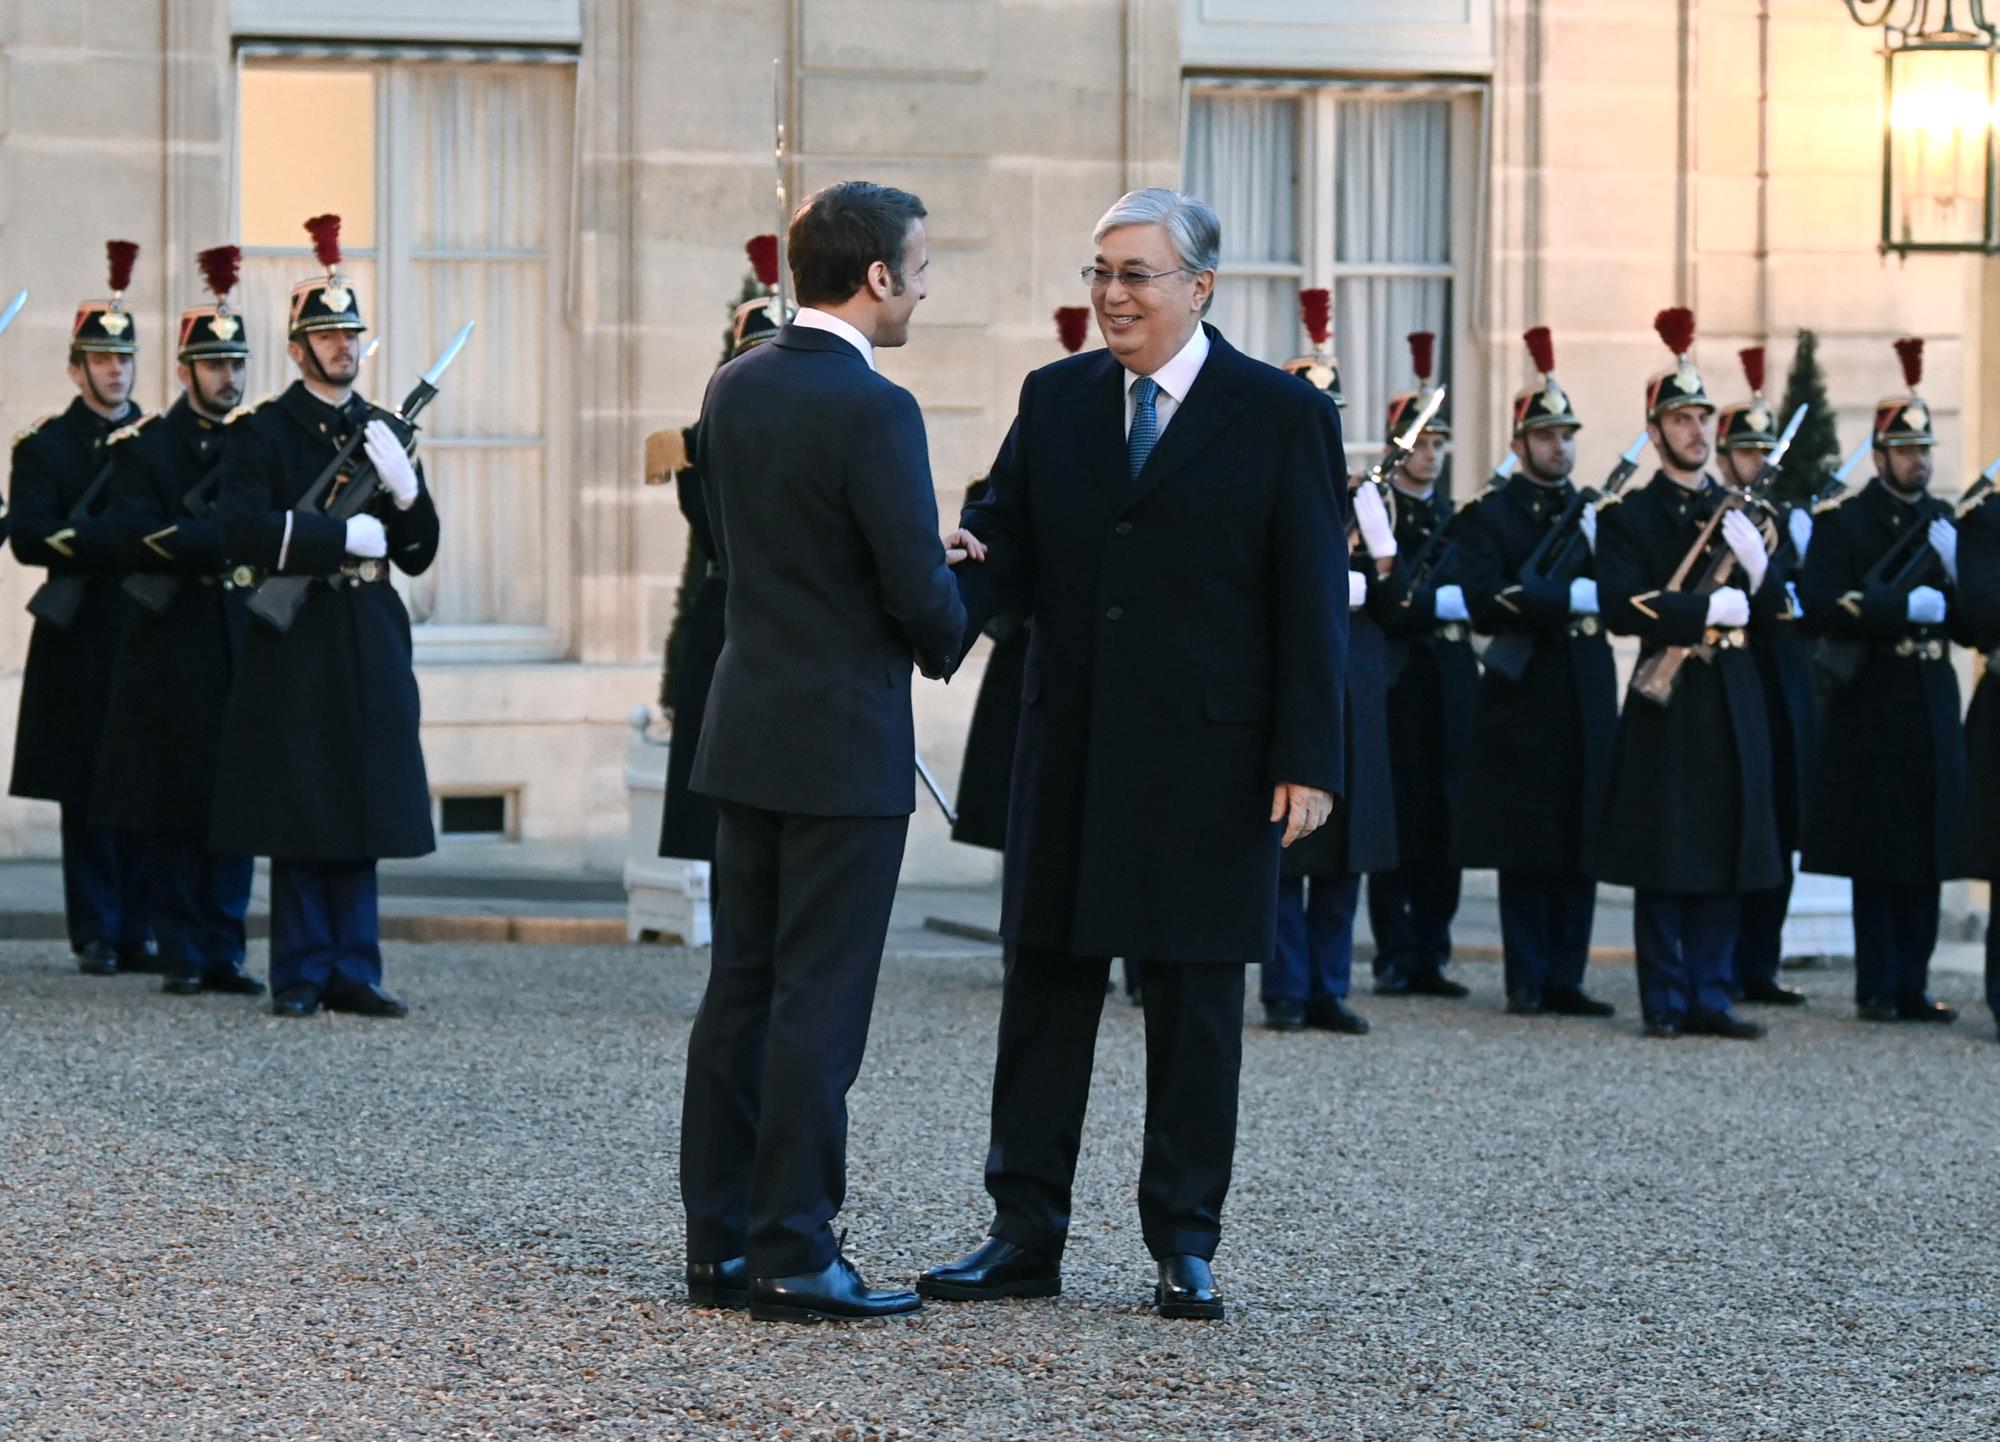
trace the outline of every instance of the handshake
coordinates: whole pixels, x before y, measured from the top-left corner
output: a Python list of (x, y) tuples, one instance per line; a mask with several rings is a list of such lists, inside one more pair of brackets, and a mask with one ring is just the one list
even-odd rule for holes
[(956, 529), (942, 538), (948, 566), (955, 567), (968, 560), (979, 562), (986, 558), (987, 548), (977, 536), (964, 529)]

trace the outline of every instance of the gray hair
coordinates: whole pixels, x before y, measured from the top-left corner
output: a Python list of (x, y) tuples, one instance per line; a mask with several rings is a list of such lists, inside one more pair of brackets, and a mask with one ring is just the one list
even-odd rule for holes
[(1093, 244), (1101, 244), (1106, 235), (1118, 229), (1138, 225), (1159, 225), (1166, 230), (1180, 265), (1193, 272), (1218, 270), (1221, 238), (1220, 221), (1213, 209), (1198, 198), (1168, 188), (1154, 187), (1131, 191), (1120, 197), (1100, 218), (1093, 232)]

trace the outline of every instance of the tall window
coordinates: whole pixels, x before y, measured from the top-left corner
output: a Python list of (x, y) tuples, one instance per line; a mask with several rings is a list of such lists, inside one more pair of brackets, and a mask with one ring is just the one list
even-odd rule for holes
[(558, 65), (357, 60), (259, 61), (244, 66), (239, 89), (238, 211), (246, 255), (242, 299), (260, 341), (252, 358), (248, 392), (254, 399), (280, 390), (295, 377), (281, 344), (290, 287), (316, 270), (303, 219), (328, 210), (343, 216), (343, 265), (381, 347), (363, 371), (362, 391), (379, 403), (395, 405), (465, 320), (479, 327), (424, 417), (420, 451), (444, 526), (438, 562), (424, 577), (400, 581), (419, 627), (419, 646), (432, 657), (553, 655), (561, 652), (567, 615), (567, 428), (572, 406), (561, 388), (561, 250), (569, 193), (570, 70)]
[(1224, 230), (1221, 280), (1211, 319), (1242, 350), (1276, 364), (1309, 348), (1298, 314), (1297, 291), (1311, 285), (1333, 290), (1335, 342), (1348, 409), (1344, 414), (1350, 457), (1365, 461), (1380, 449), (1386, 397), (1411, 383), (1406, 335), (1424, 329), (1439, 335), (1439, 379), (1448, 381), (1463, 319), (1456, 299), (1467, 215), (1452, 202), (1466, 190), (1453, 184), (1468, 101), (1456, 93), (1354, 85), (1193, 84), (1187, 109), (1185, 185), (1216, 207)]

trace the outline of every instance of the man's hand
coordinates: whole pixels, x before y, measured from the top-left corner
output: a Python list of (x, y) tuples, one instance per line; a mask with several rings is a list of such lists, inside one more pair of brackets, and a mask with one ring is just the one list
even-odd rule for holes
[(979, 538), (969, 531), (961, 528), (953, 531), (943, 538), (948, 566), (955, 566), (967, 560), (981, 563), (987, 556), (987, 547)]
[(1908, 621), (1918, 624), (1940, 625), (1945, 622), (1948, 612), (1946, 597), (1941, 590), (1928, 586), (1920, 586), (1909, 592), (1906, 604)]
[(1761, 531), (1740, 509), (1733, 509), (1725, 514), (1721, 528), (1725, 541), (1750, 583), (1747, 590), (1754, 593), (1760, 588), (1768, 569), (1768, 556)]
[(1588, 549), (1594, 557), (1596, 552), (1598, 525), (1597, 509), (1595, 503), (1588, 503), (1582, 508), (1578, 519), (1580, 532), (1584, 536)]
[(1748, 595), (1738, 587), (1724, 586), (1710, 593), (1705, 622), (1708, 626), (1733, 628), (1745, 626), (1749, 623), (1750, 611)]
[(1287, 823), (1281, 846), (1287, 847), (1315, 831), (1327, 821), (1332, 809), (1332, 796), (1327, 792), (1300, 785), (1280, 784), (1275, 788), (1271, 819), (1273, 823), (1283, 820)]
[(1366, 576), (1362, 573), (1350, 570), (1348, 574), (1348, 603), (1350, 611), (1359, 610), (1366, 605), (1368, 597), (1368, 585)]
[(348, 518), (345, 523), (345, 553), (359, 559), (380, 559), (385, 557), (387, 552), (386, 530), (381, 521), (371, 514), (364, 513)]
[(1787, 516), (1787, 526), (1797, 560), (1803, 565), (1813, 532), (1813, 523), (1810, 513), (1803, 507), (1794, 507)]
[(405, 511), (415, 504), (418, 493), (418, 482), (414, 466), (407, 452), (394, 433), (382, 419), (376, 418), (369, 421), (364, 430), (364, 450), (375, 467), (378, 479), (391, 496), (397, 509)]
[(1571, 615), (1594, 615), (1599, 613), (1599, 597), (1596, 580), (1588, 577), (1578, 577), (1571, 582), (1569, 607)]
[(1938, 556), (1949, 578), (1956, 585), (1958, 578), (1957, 558), (1958, 540), (1955, 527), (1950, 520), (1940, 517), (1931, 522), (1928, 534), (1929, 544)]
[(1365, 482), (1351, 495), (1355, 519), (1369, 555), (1379, 562), (1395, 557), (1397, 544), (1392, 523), (1378, 486), (1371, 482)]

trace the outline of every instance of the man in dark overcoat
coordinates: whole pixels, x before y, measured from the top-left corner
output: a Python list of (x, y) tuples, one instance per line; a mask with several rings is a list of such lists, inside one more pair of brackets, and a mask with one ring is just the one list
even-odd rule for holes
[(12, 461), (12, 547), (19, 562), (48, 572), (29, 609), (36, 615), (22, 681), (10, 794), (55, 801), (60, 805), (65, 925), (80, 971), (94, 976), (159, 969), (145, 903), (149, 884), (147, 845), (137, 833), (95, 822), (90, 812), (116, 654), (134, 607), (122, 593), (116, 533), (104, 516), (110, 471), (110, 439), (139, 420), (142, 409), (131, 400), (138, 344), (137, 320), (122, 305), (139, 247), (130, 242), (109, 242), (111, 298), (82, 303), (74, 318), (67, 369), (79, 395), (63, 413), (36, 423), (16, 438)]
[[(1635, 686), (1628, 694), (1618, 727), (1597, 869), (1600, 879), (1635, 888), (1634, 930), (1645, 1031), (1661, 1039), (1688, 1033), (1754, 1040), (1764, 1028), (1732, 1016), (1729, 985), (1743, 894), (1773, 887), (1781, 875), (1768, 734), (1761, 676), (1748, 648), (1751, 627), (1772, 625), (1785, 596), (1768, 563), (1776, 532), (1768, 535), (1705, 469), (1713, 454), (1715, 408), (1687, 354), (1693, 339), (1693, 314), (1677, 307), (1659, 318), (1677, 364), (1647, 383), (1647, 425), (1661, 467), (1649, 484), (1602, 507), (1595, 562), (1603, 613), (1612, 632), (1639, 638), (1642, 669), (1677, 646), (1690, 648), (1669, 695)], [(1676, 579), (1699, 542), (1698, 559)]]
[(245, 321), (227, 303), (241, 257), (236, 247), (219, 247), (201, 255), (216, 300), (182, 313), (178, 354), (182, 395), (169, 410), (112, 445), (114, 468), (105, 518), (115, 531), (123, 568), (137, 577), (127, 588), (141, 597), (118, 654), (98, 770), (94, 819), (147, 836), (152, 852), (150, 906), (168, 993), (215, 991), (255, 995), (264, 985), (243, 973), (253, 858), (245, 854), (212, 852), (207, 841), (218, 776), (223, 716), (234, 671), (234, 653), (247, 618), (240, 579), (228, 565), (211, 478), (222, 457), (226, 420), (241, 399), (248, 348)]
[[(286, 391), (230, 424), (218, 486), (228, 555), (260, 573), (314, 578), (305, 600), (287, 631), (254, 617), (247, 628), (224, 722), (221, 770), (210, 832), (213, 851), (271, 857), (271, 985), (275, 1015), (306, 1018), (322, 1007), (379, 1017), (402, 1016), (406, 1006), (382, 988), (376, 861), (422, 855), (435, 849), (431, 802), (419, 735), (419, 701), (408, 612), (390, 581), (390, 567), (418, 576), (438, 552), (439, 520), (421, 473), (393, 431), (355, 390), (364, 323), (354, 291), (338, 273), (337, 220), (320, 216), (314, 235), (326, 273), (292, 290), (288, 351), (301, 376)], [(293, 509), (347, 441), (362, 438), (350, 463), (372, 465), (382, 485), (365, 510), (347, 520)]]
[[(1514, 448), (1521, 469), (1504, 486), (1484, 494), (1459, 514), (1460, 582), (1474, 628), (1487, 635), (1525, 635), (1533, 650), (1518, 680), (1489, 667), (1483, 675), (1467, 763), (1460, 860), (1465, 867), (1497, 869), (1508, 1011), (1519, 1014), (1611, 1015), (1613, 1008), (1582, 991), (1596, 900), (1588, 865), (1596, 850), (1617, 707), (1615, 671), (1598, 611), (1597, 584), (1586, 559), (1581, 575), (1563, 583), (1525, 572), (1526, 561), (1572, 510), (1578, 417), (1553, 373), (1553, 345), (1539, 326), (1527, 334), (1542, 380), (1514, 397)], [(1573, 522), (1587, 537), (1595, 531), (1594, 511), (1586, 505)]]
[[(2000, 884), (2000, 510), (1989, 488), (1962, 507), (1956, 523), (1960, 637), (1986, 654), (1985, 666), (1965, 719), (1968, 788), (1959, 866), (1965, 875)], [(1985, 943), (1985, 997), (1996, 1026), (2000, 1026), (2000, 926), (1994, 925), (2000, 910), (1990, 906)]]
[(1201, 321), (1214, 285), (1221, 228), (1207, 205), (1169, 190), (1139, 190), (1119, 200), (1096, 227), (1097, 256), (1083, 268), (1106, 347), (1030, 374), (983, 500), (964, 515), (962, 541), (987, 557), (960, 570), (971, 632), (1002, 607), (1026, 603), (1034, 620), (1008, 829), (1002, 928), (1015, 950), (1004, 983), (986, 1183), (996, 1209), (988, 1243), (919, 1281), (928, 1296), (962, 1299), (1055, 1294), (1070, 1217), (1070, 1192), (1111, 956), (1142, 961), (1149, 1092), (1138, 1204), (1145, 1243), (1159, 1265), (1153, 1301), (1164, 1316), (1216, 1317), (1223, 1308), (1211, 1271), (1234, 1149), (1246, 963), (1271, 955), (1280, 846), (1322, 825), (1342, 788), (1341, 680), (1346, 640), (1344, 466), (1336, 411), (1311, 387), (1243, 356)]
[[(1951, 660), (1957, 541), (1950, 504), (1928, 494), (1935, 441), (1929, 409), (1920, 396), (1922, 341), (1897, 342), (1910, 392), (1879, 403), (1873, 429), (1876, 476), (1859, 490), (1820, 508), (1799, 585), (1807, 626), (1828, 658), (1838, 657), (1822, 720), (1819, 768), (1805, 822), (1801, 861), (1805, 870), (1852, 878), (1857, 1012), (1864, 1021), (1949, 1022), (1957, 1013), (1927, 995), (1929, 961), (1937, 940), (1942, 882), (1957, 875), (1966, 786), (1966, 758), (1957, 675)], [(1893, 547), (1898, 564), (1877, 566)]]

